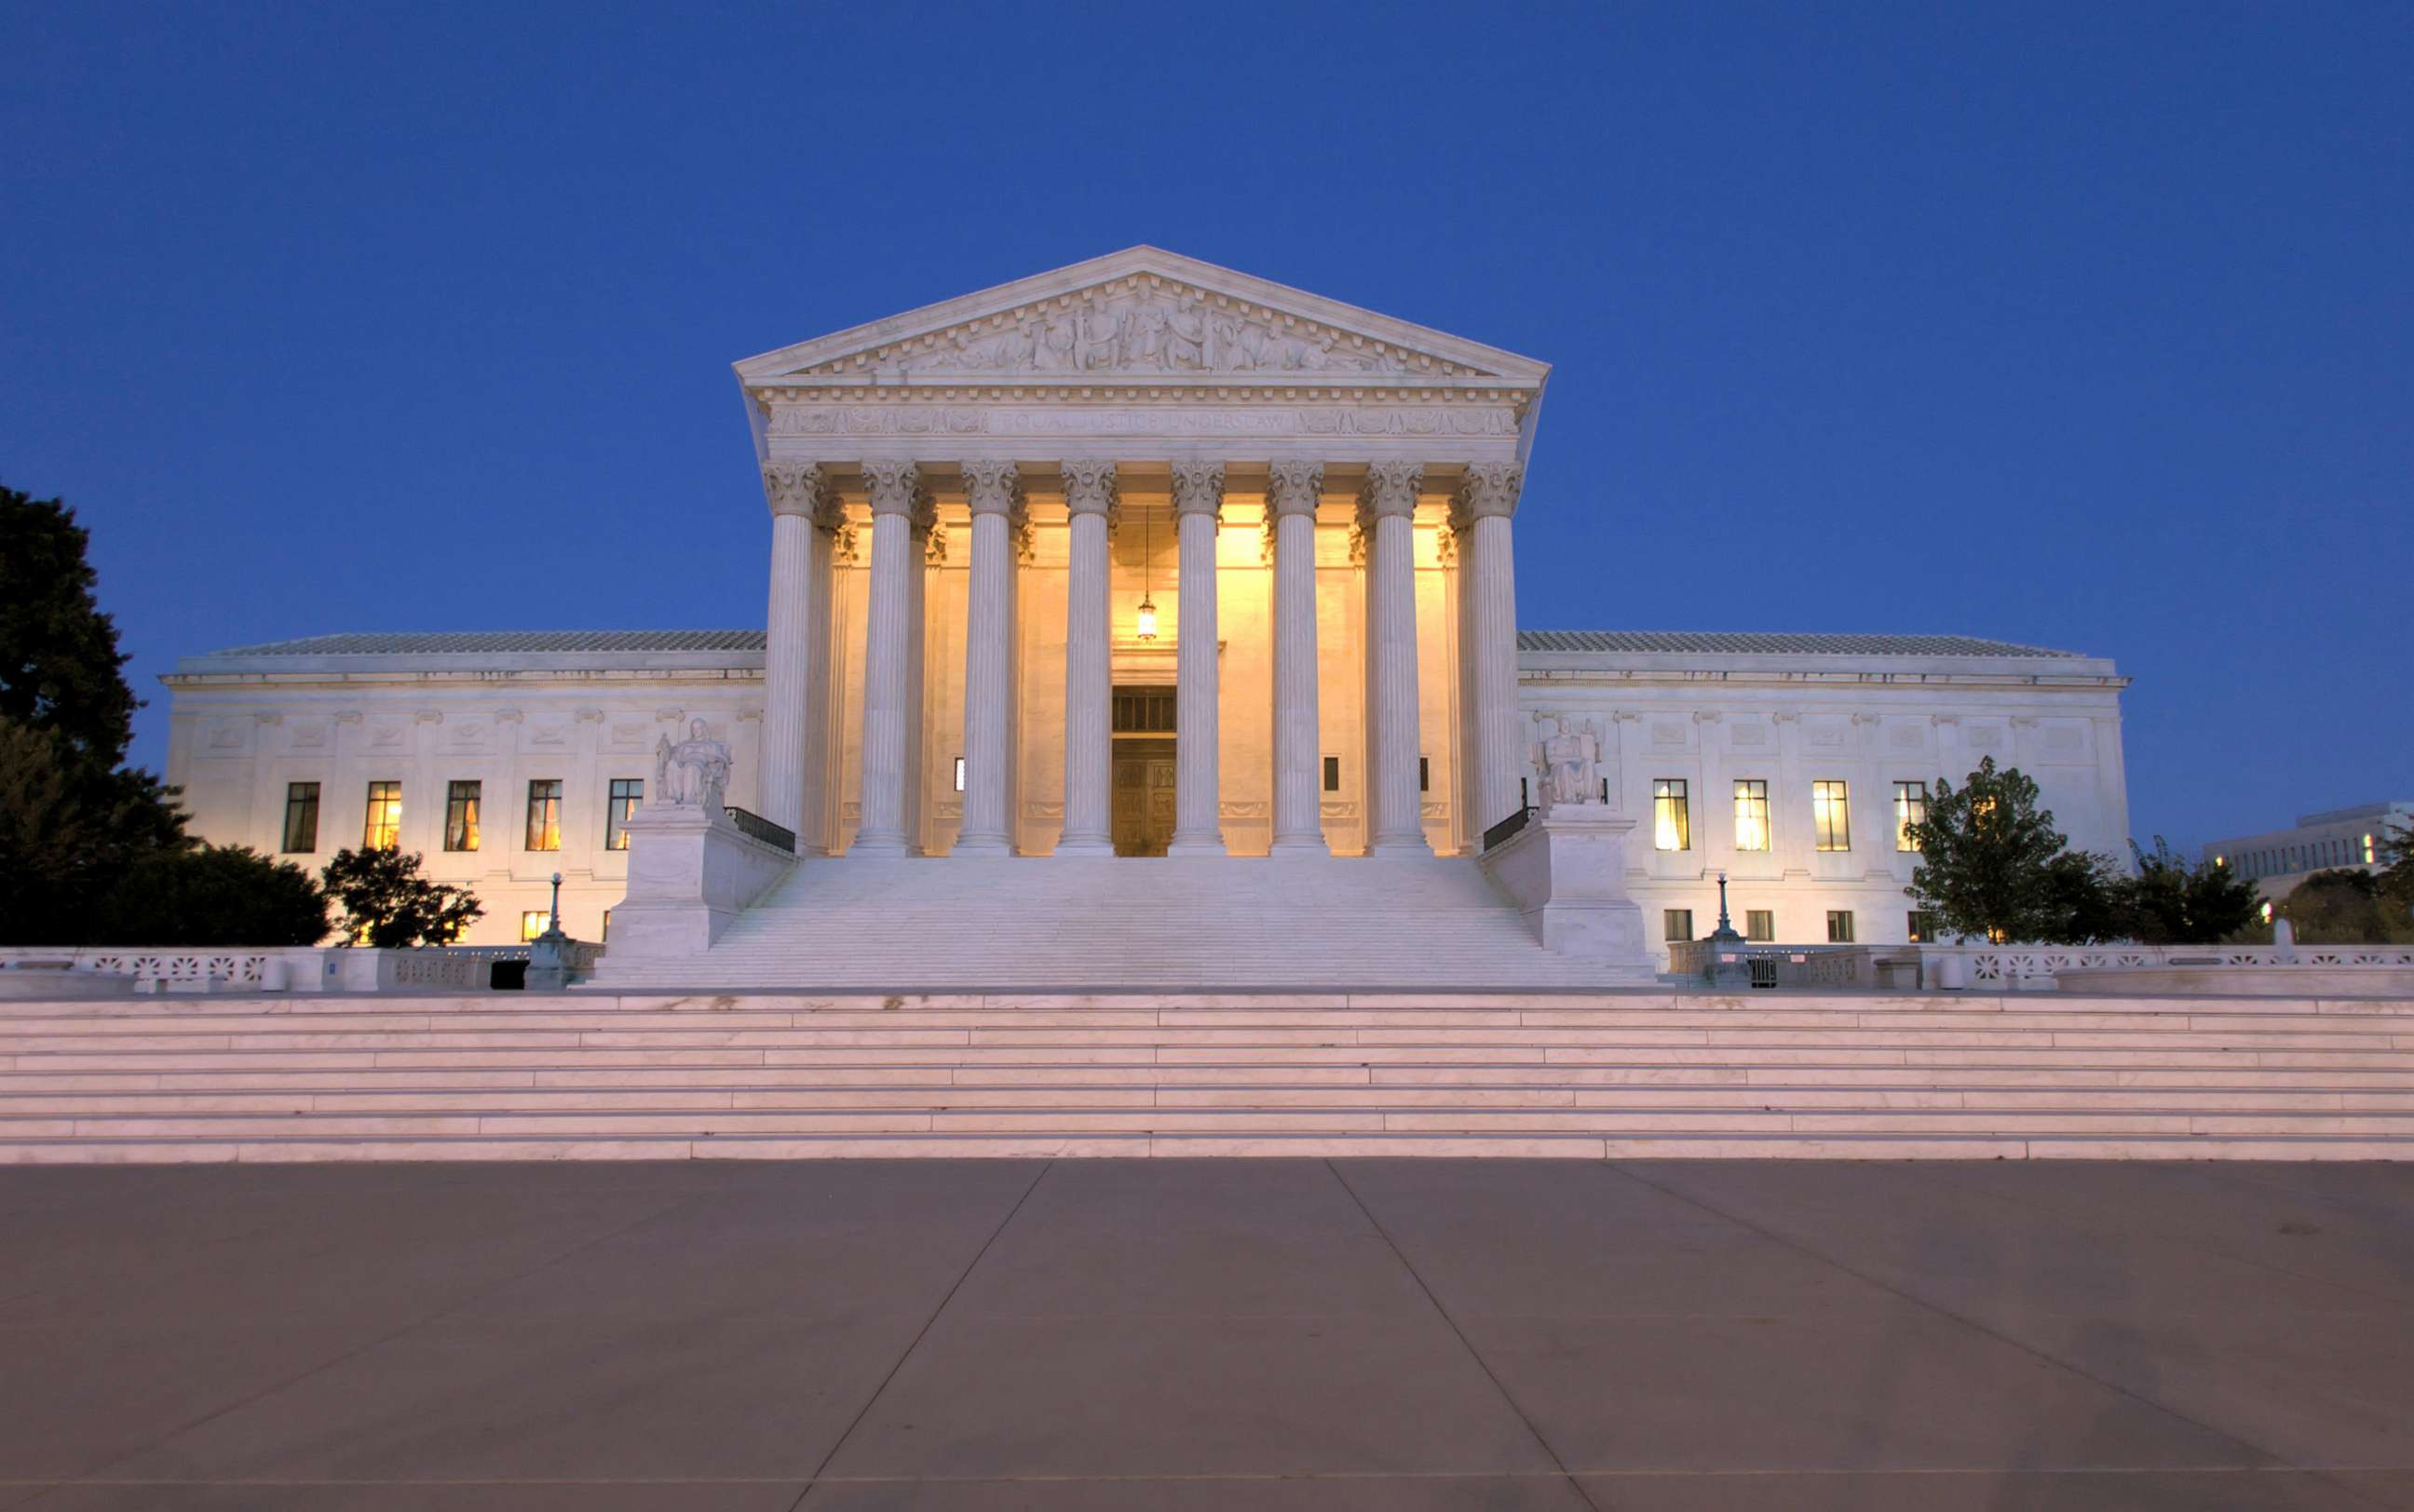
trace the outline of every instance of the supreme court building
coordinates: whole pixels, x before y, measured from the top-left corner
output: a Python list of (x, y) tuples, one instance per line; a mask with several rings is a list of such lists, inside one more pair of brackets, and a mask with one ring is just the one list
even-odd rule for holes
[[(1787, 941), (1900, 941), (1914, 933), (1899, 826), (1988, 754), (2034, 775), (2074, 847), (2126, 853), (2118, 673), (2104, 659), (1959, 636), (1725, 634), (1518, 629), (1512, 562), (1586, 501), (1523, 497), (1548, 368), (1540, 362), (1143, 246), (754, 357), (736, 364), (768, 508), (766, 628), (689, 632), (332, 634), (186, 658), (173, 674), (171, 768), (202, 835), (318, 864), (345, 845), (397, 843), (487, 902), (475, 940), (514, 940), (542, 921), (547, 876), (562, 873), (564, 926), (593, 940), (626, 889), (629, 835), (662, 743), (700, 720), (735, 756), (727, 801), (797, 858), (753, 912), (842, 922), (858, 906), (868, 941), (900, 897), (1088, 915), (1117, 897), (1208, 911), (1260, 889), (1377, 920), (1392, 898), (1483, 905), (1484, 837), (1532, 799), (1540, 720), (1594, 734), (1602, 809), (1627, 820), (1623, 879), (1654, 943), (1708, 933), (1724, 871), (1739, 929)], [(729, 948), (771, 951), (772, 924), (739, 925)], [(1196, 897), (1164, 892), (1175, 877), (1205, 878)]]

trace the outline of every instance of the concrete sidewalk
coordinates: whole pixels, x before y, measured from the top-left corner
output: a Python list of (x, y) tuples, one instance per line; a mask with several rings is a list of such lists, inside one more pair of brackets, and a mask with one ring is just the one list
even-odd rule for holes
[(2414, 1507), (2414, 1165), (1192, 1161), (0, 1169), (0, 1506), (476, 1512), (1297, 1508), (1851, 1509)]

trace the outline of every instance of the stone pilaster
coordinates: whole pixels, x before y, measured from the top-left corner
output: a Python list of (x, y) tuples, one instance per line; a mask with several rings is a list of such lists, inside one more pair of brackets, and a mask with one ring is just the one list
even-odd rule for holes
[(1408, 462), (1372, 463), (1359, 499), (1360, 528), (1366, 538), (1367, 656), (1370, 667), (1368, 732), (1371, 809), (1369, 852), (1376, 854), (1431, 853), (1423, 831), (1418, 767), (1420, 736), (1412, 517), (1423, 479), (1420, 466)]
[(1172, 468), (1172, 494), (1179, 541), (1176, 747), (1176, 824), (1167, 851), (1170, 856), (1228, 853), (1220, 827), (1218, 568), (1217, 548), (1225, 470), (1219, 462), (1181, 461)]
[(852, 849), (866, 855), (904, 855), (910, 851), (907, 784), (917, 773), (913, 744), (918, 689), (913, 685), (919, 634), (917, 581), (924, 571), (925, 530), (916, 528), (929, 509), (918, 469), (913, 463), (885, 462), (865, 463), (872, 519), (862, 724), (860, 820)]
[(1021, 484), (1014, 463), (983, 459), (961, 465), (972, 524), (965, 653), (964, 776), (963, 821), (954, 852), (969, 855), (1012, 854), (1010, 771), (1010, 685), (1014, 639), (1013, 611), (1016, 554), (1010, 526), (1021, 506)]
[(1277, 853), (1330, 853), (1321, 828), (1316, 557), (1316, 516), (1323, 482), (1323, 467), (1312, 462), (1282, 461), (1273, 464), (1266, 507), (1274, 525), (1274, 800), (1272, 851)]
[(1460, 592), (1468, 598), (1461, 654), (1468, 660), (1468, 755), (1473, 773), (1467, 791), (1477, 810), (1465, 818), (1468, 832), (1474, 836), (1509, 816), (1518, 808), (1517, 779), (1524, 765), (1522, 719), (1519, 711), (1515, 610), (1511, 523), (1522, 487), (1522, 468), (1505, 462), (1470, 465), (1453, 500), (1452, 524), (1459, 545)]
[(1109, 531), (1117, 502), (1115, 467), (1111, 461), (1088, 459), (1062, 463), (1068, 522), (1068, 546), (1064, 822), (1054, 853), (1061, 855), (1112, 854), (1110, 780), (1111, 762)]

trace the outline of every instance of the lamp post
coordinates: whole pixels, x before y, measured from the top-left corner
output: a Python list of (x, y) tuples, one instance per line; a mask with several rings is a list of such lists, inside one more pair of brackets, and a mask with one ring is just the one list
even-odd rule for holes
[(558, 990), (566, 986), (569, 973), (569, 947), (573, 942), (562, 928), (559, 913), (559, 890), (562, 879), (558, 870), (550, 877), (551, 896), (546, 929), (531, 941), (525, 986), (528, 990)]
[(1718, 875), (1720, 904), (1718, 926), (1708, 937), (1711, 985), (1717, 988), (1750, 988), (1750, 968), (1743, 948), (1746, 941), (1732, 926), (1727, 904), (1727, 878), (1721, 870)]

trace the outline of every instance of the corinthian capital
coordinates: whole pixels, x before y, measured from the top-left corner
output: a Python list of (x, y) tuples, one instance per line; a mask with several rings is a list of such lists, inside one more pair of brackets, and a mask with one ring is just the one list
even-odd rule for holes
[(825, 470), (820, 464), (774, 461), (764, 464), (762, 474), (764, 489), (772, 514), (812, 517), (820, 507), (825, 486)]
[(895, 461), (867, 461), (860, 466), (868, 485), (871, 511), (873, 515), (901, 514), (914, 521), (916, 528), (928, 528), (923, 520), (931, 511), (930, 496), (916, 463)]
[(1389, 516), (1411, 518), (1423, 481), (1422, 465), (1411, 462), (1380, 461), (1370, 464), (1358, 497), (1358, 511), (1362, 521), (1368, 522)]
[(969, 511), (975, 515), (992, 513), (1012, 516), (1021, 508), (1022, 483), (1016, 464), (1010, 461), (990, 460), (972, 460), (961, 464)]
[(1476, 519), (1490, 517), (1507, 518), (1513, 513), (1522, 492), (1522, 467), (1512, 463), (1489, 462), (1469, 464), (1453, 497), (1451, 519), (1453, 529), (1464, 529)]
[(1270, 517), (1277, 518), (1290, 514), (1314, 514), (1319, 506), (1323, 486), (1324, 467), (1319, 462), (1288, 460), (1272, 463), (1266, 510)]
[(1225, 482), (1225, 468), (1220, 462), (1186, 460), (1172, 464), (1172, 510), (1177, 517), (1191, 513), (1205, 513), (1219, 520)]
[(1096, 513), (1112, 516), (1118, 500), (1116, 470), (1112, 460), (1079, 459), (1060, 463), (1068, 511), (1073, 514)]

